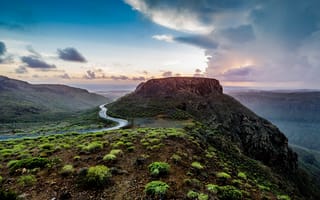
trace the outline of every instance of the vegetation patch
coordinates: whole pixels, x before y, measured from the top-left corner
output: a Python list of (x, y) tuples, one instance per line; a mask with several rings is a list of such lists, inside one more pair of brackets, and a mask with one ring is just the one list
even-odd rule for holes
[(168, 163), (162, 162), (154, 162), (152, 163), (148, 166), (150, 174), (153, 176), (157, 176), (164, 175), (168, 174), (170, 169), (170, 165)]
[(160, 181), (154, 181), (147, 183), (145, 186), (144, 193), (145, 191), (146, 195), (154, 197), (159, 197), (161, 200), (165, 196), (169, 188), (169, 185), (164, 182)]

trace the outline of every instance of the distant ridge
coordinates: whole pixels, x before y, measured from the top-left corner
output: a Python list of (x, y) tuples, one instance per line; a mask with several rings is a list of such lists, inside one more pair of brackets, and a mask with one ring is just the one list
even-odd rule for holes
[(3, 113), (0, 117), (0, 123), (11, 122), (23, 122), (43, 120), (49, 120), (63, 114), (75, 112), (95, 107), (100, 104), (108, 102), (108, 99), (104, 97), (87, 91), (88, 90), (57, 84), (30, 84), (27, 82), (9, 78), (4, 76), (0, 76), (0, 113)]

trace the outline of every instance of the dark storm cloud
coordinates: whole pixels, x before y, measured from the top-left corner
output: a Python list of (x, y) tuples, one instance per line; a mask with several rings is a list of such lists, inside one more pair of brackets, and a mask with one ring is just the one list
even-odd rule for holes
[(200, 48), (209, 49), (214, 49), (218, 47), (218, 46), (217, 42), (213, 41), (211, 37), (207, 36), (196, 35), (194, 36), (176, 37), (174, 39), (175, 41), (183, 43), (189, 44), (200, 47)]
[(225, 72), (221, 74), (221, 79), (231, 81), (251, 81), (252, 78), (250, 76), (254, 71), (254, 67), (252, 66), (245, 66), (247, 67), (242, 67), (238, 68), (230, 69)]
[(77, 49), (71, 47), (67, 47), (69, 48), (61, 49), (56, 50), (58, 51), (58, 55), (60, 59), (67, 61), (80, 62), (87, 62), (87, 61), (82, 54), (77, 51)]
[(46, 63), (46, 62), (38, 58), (31, 56), (23, 56), (22, 58), (21, 56), (21, 61), (26, 64), (27, 67), (38, 69), (45, 70), (55, 69), (56, 67), (55, 65)]
[(224, 37), (228, 39), (232, 42), (243, 43), (251, 41), (255, 39), (255, 37), (252, 26), (250, 25), (242, 25), (235, 28), (230, 28), (222, 30), (220, 34)]
[(0, 41), (0, 55), (1, 57), (4, 53), (5, 55), (6, 50), (6, 46), (4, 42)]

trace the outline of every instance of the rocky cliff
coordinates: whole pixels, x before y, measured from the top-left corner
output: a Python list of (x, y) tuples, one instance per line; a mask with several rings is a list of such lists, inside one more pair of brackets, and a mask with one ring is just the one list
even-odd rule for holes
[[(212, 129), (228, 137), (237, 144), (240, 150), (248, 156), (261, 161), (267, 165), (278, 168), (283, 171), (291, 171), (297, 169), (297, 156), (288, 146), (288, 141), (284, 134), (280, 132), (278, 128), (266, 120), (258, 116), (230, 96), (223, 94), (223, 90), (218, 80), (206, 78), (197, 78), (175, 77), (174, 78), (154, 79), (141, 84), (137, 88), (133, 93), (128, 95), (113, 103), (110, 107), (110, 111), (121, 116), (140, 117), (149, 117), (168, 114), (169, 115), (173, 112), (186, 113)], [(215, 137), (209, 134), (206, 138), (215, 142)]]
[(207, 96), (213, 94), (222, 94), (223, 90), (218, 80), (214, 79), (203, 78), (181, 77), (169, 77), (171, 78), (156, 79), (152, 79), (144, 83), (142, 83), (136, 88), (135, 93), (139, 95), (148, 96), (170, 96), (173, 94), (188, 94), (188, 93), (197, 95), (202, 96)]

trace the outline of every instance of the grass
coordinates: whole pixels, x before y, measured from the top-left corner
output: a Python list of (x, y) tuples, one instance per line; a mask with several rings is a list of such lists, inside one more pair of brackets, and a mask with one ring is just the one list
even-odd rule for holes
[(101, 142), (95, 141), (88, 144), (88, 145), (83, 147), (83, 150), (87, 152), (93, 153), (103, 149), (103, 144)]
[(21, 168), (31, 169), (36, 168), (43, 168), (51, 161), (45, 158), (35, 157), (30, 157), (32, 158), (28, 158), (20, 160), (13, 160), (9, 162), (7, 166), (9, 167), (11, 171), (14, 171)]

